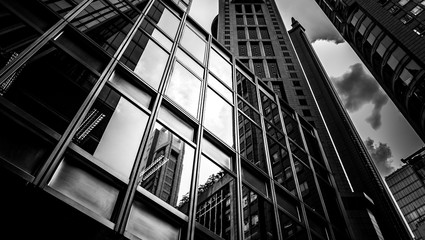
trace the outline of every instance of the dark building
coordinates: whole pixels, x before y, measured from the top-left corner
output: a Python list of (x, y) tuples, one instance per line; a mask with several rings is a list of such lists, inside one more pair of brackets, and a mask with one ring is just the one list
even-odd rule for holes
[(425, 80), (425, 43), (424, 39), (425, 31), (425, 2), (418, 0), (379, 0), (375, 1), (363, 0), (316, 0), (318, 4), (344, 38), (350, 45), (361, 59), (419, 136), (425, 141)]
[[(354, 192), (341, 195), (357, 239), (377, 239), (381, 235), (386, 239), (408, 239), (408, 231), (397, 208), (389, 193), (386, 189), (385, 184), (375, 166), (350, 118), (344, 108), (326, 72), (321, 64), (319, 59), (309, 41), (301, 24), (292, 18), (292, 28), (289, 33), (296, 51), (316, 100), (331, 136), (334, 140), (333, 142), (341, 160), (346, 169)], [(378, 224), (379, 228), (375, 228), (377, 224), (372, 224), (375, 220)]]
[(404, 216), (417, 240), (421, 240), (425, 239), (425, 171), (425, 148), (424, 147), (401, 161), (405, 163), (405, 165), (385, 178), (388, 185)]
[[(297, 101), (281, 81), (272, 80), (280, 74), (290, 75), (288, 70), (273, 71), (276, 59), (258, 59), (268, 71), (251, 71), (189, 16), (190, 2), (185, 0), (51, 0), (1, 0), (0, 5), (0, 81), (2, 92), (0, 99), (0, 181), (2, 192), (0, 204), (3, 220), (2, 236), (15, 239), (148, 239), (152, 240), (269, 239), (331, 240), (352, 239), (352, 230), (349, 226), (334, 175), (344, 182), (339, 173), (333, 173), (313, 119), (305, 110), (298, 113), (283, 100)], [(261, 81), (255, 73), (270, 77), (269, 86)], [(266, 11), (270, 6), (260, 5), (259, 11)]]

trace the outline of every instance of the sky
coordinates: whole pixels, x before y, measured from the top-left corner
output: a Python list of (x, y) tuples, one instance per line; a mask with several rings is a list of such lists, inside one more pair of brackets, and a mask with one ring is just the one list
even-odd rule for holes
[[(287, 30), (291, 30), (291, 17), (295, 17), (305, 29), (307, 36), (329, 76), (358, 132), (383, 178), (402, 166), (401, 159), (407, 157), (425, 145), (410, 126), (361, 61), (356, 54), (344, 40), (318, 6), (314, 0), (277, 0), (276, 2)], [(218, 5), (217, 0), (193, 0), (192, 8), (197, 9), (190, 12), (191, 16), (209, 32), (212, 20), (217, 14)]]

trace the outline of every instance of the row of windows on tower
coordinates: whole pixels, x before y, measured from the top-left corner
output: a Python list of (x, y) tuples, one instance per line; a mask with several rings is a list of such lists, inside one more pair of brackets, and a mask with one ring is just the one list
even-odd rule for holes
[(423, 0), (417, 3), (413, 1), (407, 0), (400, 0), (395, 4), (386, 4), (390, 2), (388, 0), (384, 1), (380, 0), (379, 1), (382, 5), (388, 9), (388, 12), (395, 16), (397, 16), (402, 23), (406, 25), (417, 25), (413, 29), (414, 32), (422, 37), (425, 33), (425, 26), (423, 20), (417, 19), (423, 12), (425, 7), (425, 0)]

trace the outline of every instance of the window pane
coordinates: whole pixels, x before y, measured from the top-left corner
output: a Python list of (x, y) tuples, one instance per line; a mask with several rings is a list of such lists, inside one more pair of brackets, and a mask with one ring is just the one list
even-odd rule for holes
[(52, 178), (49, 184), (49, 186), (55, 189), (66, 196), (103, 217), (110, 219), (112, 215), (115, 204), (118, 198), (119, 190), (107, 183), (103, 180), (92, 174), (95, 171), (87, 171), (88, 169), (83, 168), (82, 164), (77, 164), (75, 159), (70, 156), (65, 156)]
[(282, 233), (284, 239), (309, 240), (308, 239), (307, 234), (305, 228), (300, 225), (296, 221), (289, 217), (281, 211), (279, 211), (280, 225)]
[(232, 91), (231, 91), (227, 88), (213, 76), (210, 73), (208, 76), (208, 84), (215, 90), (221, 94), (229, 101), (233, 103), (233, 96)]
[(257, 126), (251, 121), (241, 114), (239, 114), (239, 129), (240, 149), (240, 153), (242, 157), (243, 157), (264, 171), (267, 171), (264, 143), (261, 128)]
[(204, 123), (205, 127), (222, 140), (230, 146), (233, 146), (233, 111), (232, 107), (213, 91), (208, 87), (207, 92), (205, 107)]
[(185, 109), (189, 113), (193, 116), (197, 118), (197, 113), (199, 97), (201, 81), (176, 61), (175, 65), (166, 94), (170, 98)]
[(238, 94), (242, 97), (256, 109), (258, 109), (258, 105), (256, 87), (254, 83), (253, 83), (244, 75), (240, 72), (238, 70), (236, 74), (237, 82), (237, 90)]
[(397, 47), (391, 55), (388, 60), (387, 63), (391, 68), (393, 70), (395, 70), (397, 66), (404, 56), (406, 56), (406, 54), (404, 50), (403, 50), (399, 47)]
[(392, 43), (393, 42), (389, 36), (385, 36), (382, 40), (378, 46), (378, 47), (376, 51), (381, 57), (383, 57), (388, 48)]
[(171, 51), (172, 43), (173, 42), (155, 27), (148, 21), (146, 20), (142, 22), (141, 27), (141, 28), (147, 32), (147, 34), (151, 36), (155, 39), (164, 47), (169, 51)]
[(158, 197), (162, 200), (186, 214), (188, 210), (184, 203), (189, 202), (189, 194), (194, 156), (194, 149), (159, 123), (157, 123), (152, 133), (145, 150), (142, 161), (144, 167), (140, 175), (140, 186)]
[(233, 89), (232, 86), (232, 67), (229, 62), (228, 62), (220, 55), (214, 50), (212, 49), (210, 52), (210, 62), (209, 69), (216, 75), (228, 86)]
[(202, 79), (203, 78), (204, 68), (195, 61), (194, 59), (184, 52), (179, 48), (177, 51), (176, 55), (178, 60), (182, 62), (183, 64), (184, 65), (193, 71), (198, 77)]
[(158, 89), (165, 67), (169, 54), (166, 52), (156, 44), (146, 35), (142, 32), (138, 31), (125, 51), (121, 59), (121, 61), (131, 69), (139, 76), (155, 89)]
[(182, 46), (186, 49), (190, 51), (190, 53), (196, 57), (199, 61), (203, 63), (206, 44), (193, 30), (186, 25), (183, 34), (181, 41)]
[(202, 151), (210, 156), (219, 163), (231, 169), (231, 157), (227, 154), (222, 151), (212, 143), (208, 140), (205, 138), (203, 138)]
[(166, 8), (165, 9), (164, 5), (156, 1), (151, 8), (148, 13), (148, 15), (153, 21), (156, 25), (158, 27), (161, 29), (173, 39), (174, 39), (175, 36), (178, 28), (179, 23), (179, 19)]
[(116, 92), (107, 86), (105, 86), (94, 105), (88, 113), (85, 118), (74, 137), (73, 142), (78, 145), (106, 165), (110, 167), (126, 178), (128, 178), (138, 151), (139, 147), (148, 118), (147, 115)]
[(116, 72), (114, 72), (109, 80), (110, 82), (115, 84), (118, 89), (129, 94), (129, 95), (139, 103), (147, 108), (149, 108), (149, 107), (152, 97), (149, 95), (141, 89), (132, 84), (124, 79), (124, 77), (120, 74)]
[(162, 120), (175, 131), (181, 134), (185, 137), (190, 140), (193, 140), (195, 131), (194, 130), (192, 126), (182, 120), (177, 116), (165, 107), (161, 106), (159, 113), (159, 118)]
[(196, 221), (208, 229), (215, 234), (225, 239), (236, 239), (236, 231), (237, 227), (236, 214), (236, 197), (235, 190), (236, 184), (232, 176), (227, 173), (204, 156), (202, 156), (200, 167), (198, 193), (198, 201), (196, 209)]

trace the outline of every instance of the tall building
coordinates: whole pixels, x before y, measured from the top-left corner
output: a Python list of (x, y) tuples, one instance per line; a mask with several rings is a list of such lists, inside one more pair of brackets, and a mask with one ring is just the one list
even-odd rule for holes
[(425, 87), (425, 43), (424, 39), (425, 31), (425, 1), (415, 0), (379, 0), (375, 1), (361, 0), (316, 0), (318, 4), (344, 38), (350, 45), (361, 59), (419, 136), (425, 141), (425, 110), (424, 105)]
[[(190, 2), (186, 0), (163, 1), (159, 0), (1, 0), (0, 5), (0, 85), (2, 89), (0, 100), (0, 180), (2, 195), (0, 202), (3, 221), (2, 235), (15, 239), (148, 239), (152, 240), (269, 239), (331, 240), (354, 239), (340, 195), (348, 182), (332, 169), (317, 129), (313, 110), (296, 112), (285, 100), (295, 103), (299, 99), (278, 81), (272, 81), (277, 74), (290, 75), (284, 68), (274, 72), (278, 59), (257, 59), (268, 72), (261, 70), (253, 72), (189, 17)], [(269, 86), (257, 77), (260, 73), (271, 76)], [(297, 78), (302, 75), (300, 65), (294, 65)], [(267, 11), (269, 5), (260, 5), (259, 11)], [(296, 88), (301, 97), (304, 93), (303, 88)], [(290, 46), (286, 32), (284, 45)], [(305, 93), (308, 102), (312, 94)]]
[(425, 239), (425, 148), (424, 147), (401, 161), (405, 163), (405, 165), (385, 178), (386, 181), (410, 227), (414, 234), (416, 240), (421, 240)]
[[(399, 212), (386, 187), (384, 182), (375, 166), (349, 116), (342, 104), (327, 74), (306, 35), (305, 30), (299, 22), (292, 18), (292, 28), (289, 32), (291, 38), (295, 49), (302, 65), (310, 86), (316, 97), (317, 103), (321, 110), (322, 115), (332, 138), (336, 149), (343, 164), (348, 170), (346, 172), (349, 178), (354, 191), (352, 194), (347, 194), (342, 196), (347, 211), (353, 228), (359, 227), (353, 232), (357, 235), (357, 239), (373, 239), (380, 235), (387, 239), (407, 239), (409, 234), (405, 224)], [(377, 224), (370, 224), (375, 218), (380, 228), (375, 228)]]
[[(271, 0), (234, 0), (219, 0), (219, 13), (214, 22), (212, 31), (218, 40), (270, 87), (311, 124), (316, 128), (322, 143), (324, 153), (330, 168), (334, 174), (335, 183), (343, 198), (354, 235), (358, 239), (410, 239), (409, 232), (400, 215), (374, 164), (336, 95), (322, 66), (305, 36), (304, 31), (300, 25), (295, 26), (288, 35), (275, 2)], [(320, 151), (310, 149), (310, 153), (314, 155)], [(323, 160), (317, 157), (317, 162)]]

